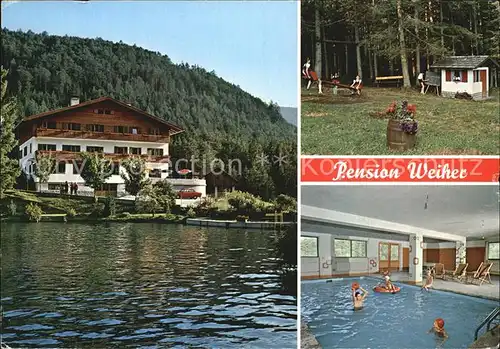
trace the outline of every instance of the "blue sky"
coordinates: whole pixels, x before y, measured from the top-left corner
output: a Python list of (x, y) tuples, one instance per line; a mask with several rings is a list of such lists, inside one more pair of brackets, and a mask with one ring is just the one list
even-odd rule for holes
[(100, 37), (107, 40), (125, 42), (168, 55), (174, 63), (185, 62), (198, 65), (239, 86), (244, 90), (266, 101), (272, 100), (283, 106), (297, 107), (297, 96), (298, 90), (297, 75), (300, 65), (297, 59), (297, 1), (249, 1), (245, 2), (213, 1), (139, 1), (129, 2), (115, 1), (92, 1), (85, 3), (71, 1), (15, 2), (8, 4), (2, 1), (2, 26), (12, 30), (31, 30), (38, 33), (46, 31), (50, 34), (86, 37)]

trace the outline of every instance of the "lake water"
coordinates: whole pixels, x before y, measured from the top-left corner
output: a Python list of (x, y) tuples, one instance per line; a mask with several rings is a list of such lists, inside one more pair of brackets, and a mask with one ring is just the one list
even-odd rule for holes
[(296, 348), (296, 324), (297, 308), (295, 295), (283, 285), (272, 232), (207, 229), (192, 227), (143, 223), (84, 224), (42, 223), (1, 223), (2, 274), (1, 278), (2, 328), (2, 341), (13, 347), (74, 347), (111, 348), (115, 347), (170, 348)]

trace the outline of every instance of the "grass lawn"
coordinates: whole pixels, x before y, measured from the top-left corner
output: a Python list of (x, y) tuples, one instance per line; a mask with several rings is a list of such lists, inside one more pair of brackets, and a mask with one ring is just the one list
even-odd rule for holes
[[(302, 90), (301, 117), (301, 140), (302, 154), (307, 155), (498, 155), (500, 146), (500, 120), (499, 89), (490, 91), (491, 99), (487, 101), (469, 101), (443, 98), (429, 92), (425, 95), (419, 94), (416, 90), (404, 91), (399, 89), (377, 88), (364, 88), (362, 97), (334, 96), (330, 90), (325, 90), (323, 95), (317, 95), (317, 89), (312, 91)], [(416, 120), (420, 123), (416, 147), (410, 151), (402, 152), (390, 151), (386, 146), (386, 135), (387, 119), (379, 119), (369, 115), (373, 112), (384, 112), (391, 102), (405, 100), (417, 107)]]

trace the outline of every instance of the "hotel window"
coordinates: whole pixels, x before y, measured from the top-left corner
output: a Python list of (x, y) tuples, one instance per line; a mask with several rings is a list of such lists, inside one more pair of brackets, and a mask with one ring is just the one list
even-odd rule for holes
[(64, 130), (71, 130), (80, 131), (81, 129), (81, 124), (77, 123), (63, 123), (62, 125)]
[(24, 148), (24, 156), (28, 155), (27, 154), (27, 150), (28, 150), (27, 146), (25, 147)]
[(366, 258), (367, 254), (367, 241), (352, 240), (338, 239), (334, 239), (334, 251), (336, 257), (345, 258)]
[(127, 127), (125, 126), (114, 126), (114, 132), (117, 133), (126, 133), (126, 131)]
[(102, 153), (104, 152), (104, 148), (103, 147), (95, 146), (87, 146), (86, 148), (87, 152), (95, 152)]
[(81, 150), (80, 146), (78, 145), (63, 145), (62, 148), (63, 151), (74, 152), (80, 152)]
[(19, 154), (18, 155), (20, 160), (23, 156), (23, 151), (21, 150), (19, 150)]
[(161, 170), (159, 169), (152, 169), (149, 173), (149, 177), (152, 178), (161, 178)]
[(488, 242), (488, 254), (487, 259), (490, 260), (499, 260), (500, 258), (500, 242)]
[(82, 162), (74, 161), (73, 162), (73, 174), (80, 174), (80, 173), (82, 169)]
[(149, 130), (149, 134), (152, 135), (161, 135), (160, 130), (159, 128), (150, 128)]
[(112, 168), (112, 174), (115, 175), (119, 175), (119, 163), (113, 163), (111, 164)]
[(131, 127), (129, 131), (129, 133), (134, 134), (139, 134), (139, 128), (135, 127)]
[(94, 113), (99, 114), (104, 114), (104, 109), (96, 109), (95, 108)]
[(301, 257), (317, 257), (319, 256), (318, 249), (318, 237), (302, 236), (301, 237), (300, 239)]
[(139, 147), (130, 147), (129, 150), (130, 154), (139, 155), (141, 155), (141, 148)]
[(96, 124), (88, 124), (90, 125), (86, 125), (86, 127), (87, 131), (92, 132), (104, 132), (104, 125)]
[(49, 183), (48, 186), (48, 190), (60, 190), (62, 185), (62, 183)]
[(62, 161), (63, 162), (59, 162), (57, 166), (57, 173), (62, 174), (64, 174), (66, 170), (66, 163)]
[(32, 143), (30, 143), (29, 148), (29, 152), (31, 155), (32, 151)]
[(43, 123), (42, 121), (42, 126), (43, 128), (52, 129), (56, 129), (57, 127), (57, 126), (56, 122), (52, 121), (46, 122), (48, 121), (44, 121)]
[(163, 156), (163, 149), (159, 148), (148, 148), (147, 150), (147, 154), (151, 156)]
[(114, 149), (114, 153), (117, 154), (128, 154), (128, 148), (126, 147), (116, 147), (115, 145)]
[(113, 110), (105, 109), (104, 112), (104, 114), (109, 115), (114, 114)]
[(54, 144), (38, 144), (38, 150), (43, 151), (56, 151), (56, 145)]

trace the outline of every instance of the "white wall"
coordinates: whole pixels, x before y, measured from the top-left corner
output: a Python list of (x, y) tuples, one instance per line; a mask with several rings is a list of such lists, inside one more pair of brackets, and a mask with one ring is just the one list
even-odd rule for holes
[[(378, 251), (380, 242), (385, 242), (399, 244), (400, 248), (399, 254), (400, 270), (402, 269), (403, 263), (403, 247), (409, 248), (409, 242), (384, 239), (365, 238), (357, 236), (338, 235), (317, 233), (307, 231), (303, 231), (300, 235), (305, 236), (318, 237), (319, 253), (319, 257), (301, 257), (301, 277), (312, 277), (320, 275), (322, 277), (328, 277), (333, 275), (346, 274), (379, 273), (378, 262)], [(367, 241), (367, 258), (343, 258), (335, 257), (334, 252), (334, 241), (336, 238), (363, 241)], [(373, 258), (377, 263), (375, 268), (369, 263)]]
[[(466, 92), (473, 96), (475, 100), (476, 99), (482, 99), (482, 82), (474, 82), (474, 70), (467, 70), (467, 82), (462, 82), (446, 81), (446, 70), (442, 68), (441, 73), (441, 88), (443, 96), (453, 97), (456, 92)], [(486, 70), (486, 79), (487, 97), (489, 94), (489, 69), (486, 67), (482, 67), (475, 70)], [(453, 79), (453, 72), (452, 77)]]
[[(22, 169), (28, 169), (28, 173), (32, 174), (32, 164), (35, 159), (35, 153), (38, 149), (38, 144), (56, 144), (56, 151), (62, 151), (63, 145), (79, 145), (82, 152), (86, 151), (88, 146), (104, 147), (104, 153), (114, 153), (114, 147), (128, 147), (141, 148), (141, 154), (147, 154), (147, 148), (163, 149), (164, 156), (168, 156), (169, 147), (169, 143), (145, 142), (136, 142), (116, 140), (99, 140), (71, 138), (37, 137), (32, 137), (20, 146), (20, 150), (23, 151), (23, 155), (19, 161)], [(73, 174), (73, 162), (66, 163), (64, 173), (51, 174), (47, 183), (37, 184), (37, 190), (45, 191), (48, 190), (48, 183), (56, 183), (73, 182), (77, 183), (79, 192), (93, 192), (93, 189), (85, 186), (83, 178), (77, 174)], [(161, 179), (167, 178), (169, 166), (168, 162), (146, 162), (146, 169), (157, 169), (161, 171)], [(109, 184), (118, 184), (118, 194), (125, 194), (124, 189), (123, 180), (120, 175), (113, 175), (105, 181)], [(24, 157), (24, 149), (28, 148), (28, 153)], [(119, 173), (125, 172), (120, 166)], [(35, 183), (37, 180), (34, 175)]]
[[(443, 95), (446, 95), (446, 92), (454, 94), (457, 92), (466, 92), (472, 95), (473, 93), (473, 79), (472, 70), (467, 70), (467, 82), (462, 82), (446, 81), (446, 69), (441, 69), (441, 90)], [(452, 79), (454, 77), (452, 72)]]

